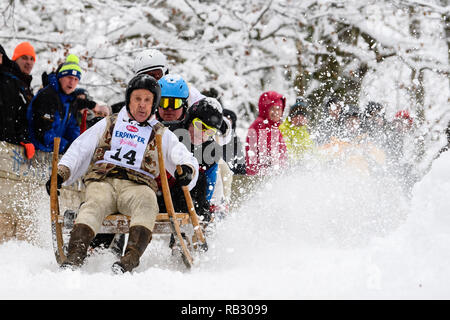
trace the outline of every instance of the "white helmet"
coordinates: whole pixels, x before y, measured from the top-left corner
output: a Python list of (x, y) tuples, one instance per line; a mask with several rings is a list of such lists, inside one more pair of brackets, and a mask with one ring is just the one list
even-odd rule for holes
[(149, 49), (141, 52), (135, 57), (133, 72), (137, 75), (153, 70), (157, 69), (161, 69), (163, 74), (164, 75), (168, 73), (167, 60), (164, 54), (157, 50), (153, 49)]

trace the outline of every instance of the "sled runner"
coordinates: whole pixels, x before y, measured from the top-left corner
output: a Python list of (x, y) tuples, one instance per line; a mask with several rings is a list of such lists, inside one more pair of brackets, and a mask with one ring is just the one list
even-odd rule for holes
[[(174, 209), (166, 174), (161, 174), (166, 172), (162, 152), (162, 136), (157, 133), (156, 138), (160, 176), (164, 201), (167, 209), (167, 213), (159, 213), (157, 216), (153, 234), (171, 234), (175, 241), (174, 248), (178, 249), (182, 260), (186, 267), (190, 269), (194, 262), (194, 251), (207, 251), (207, 243), (200, 224), (189, 190), (187, 186), (182, 187), (189, 212), (185, 213), (176, 213)], [(62, 215), (60, 215), (57, 185), (57, 166), (58, 162), (59, 138), (55, 138), (54, 145), (50, 191), (51, 225), (53, 247), (57, 263), (62, 264), (66, 258), (66, 250), (65, 241), (73, 225), (75, 211), (67, 211)], [(118, 213), (111, 213), (103, 222), (99, 233), (116, 234), (123, 234), (128, 233), (130, 219), (128, 216)], [(182, 171), (181, 167), (177, 166), (178, 172)]]

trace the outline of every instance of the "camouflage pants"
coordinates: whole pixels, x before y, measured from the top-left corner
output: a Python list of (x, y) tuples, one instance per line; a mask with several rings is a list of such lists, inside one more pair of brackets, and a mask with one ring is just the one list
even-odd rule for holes
[(105, 180), (88, 182), (86, 186), (86, 200), (81, 206), (75, 223), (82, 223), (90, 226), (98, 234), (102, 223), (106, 216), (119, 212), (130, 217), (130, 227), (138, 225), (143, 226), (151, 230), (154, 228), (156, 217), (159, 212), (156, 195), (154, 191), (149, 186), (136, 183), (132, 181), (114, 178), (106, 178)]

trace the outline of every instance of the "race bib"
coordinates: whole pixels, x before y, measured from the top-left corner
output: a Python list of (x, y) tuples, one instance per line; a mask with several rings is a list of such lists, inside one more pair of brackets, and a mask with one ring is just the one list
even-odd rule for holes
[(132, 123), (118, 120), (116, 123), (113, 132), (111, 143), (111, 149), (104, 154), (104, 161), (123, 167), (129, 168), (137, 171), (141, 171), (141, 166), (145, 152), (152, 130), (152, 126), (139, 126)]

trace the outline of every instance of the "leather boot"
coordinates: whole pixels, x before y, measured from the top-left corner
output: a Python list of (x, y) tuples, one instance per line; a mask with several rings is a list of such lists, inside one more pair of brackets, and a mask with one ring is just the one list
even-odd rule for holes
[(95, 233), (88, 225), (79, 223), (81, 224), (74, 224), (71, 234), (68, 246), (68, 252), (66, 260), (61, 264), (61, 268), (69, 268), (80, 267), (83, 263), (87, 255), (87, 251), (90, 243), (94, 239)]
[(128, 241), (124, 256), (117, 262), (113, 264), (112, 268), (115, 273), (119, 273), (130, 272), (139, 265), (140, 259), (145, 250), (150, 242), (152, 238), (152, 232), (148, 228), (141, 226), (130, 226)]

